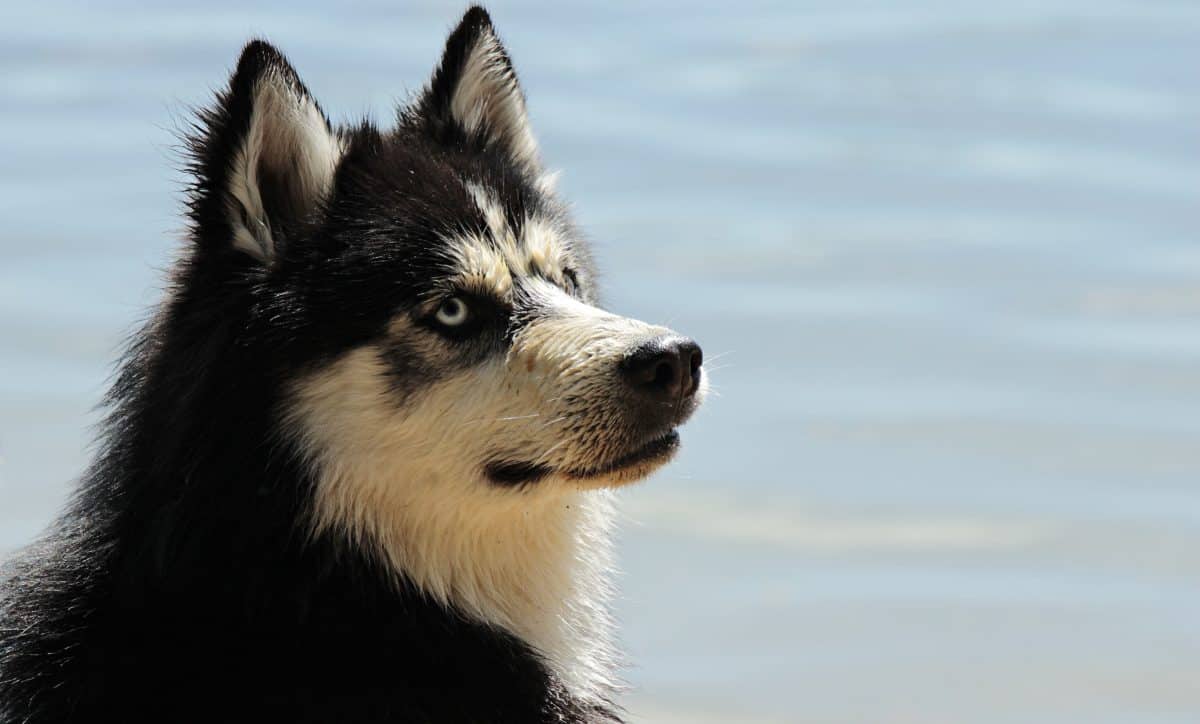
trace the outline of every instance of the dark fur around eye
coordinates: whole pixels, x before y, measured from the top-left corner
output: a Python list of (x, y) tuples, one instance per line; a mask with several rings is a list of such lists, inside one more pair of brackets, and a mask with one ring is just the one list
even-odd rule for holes
[(463, 342), (483, 336), (502, 336), (506, 328), (511, 311), (508, 306), (489, 296), (463, 291), (459, 291), (446, 296), (446, 298), (455, 297), (467, 306), (468, 314), (467, 319), (462, 324), (450, 326), (443, 324), (437, 317), (441, 304), (416, 320), (418, 324), (427, 328), (452, 341)]

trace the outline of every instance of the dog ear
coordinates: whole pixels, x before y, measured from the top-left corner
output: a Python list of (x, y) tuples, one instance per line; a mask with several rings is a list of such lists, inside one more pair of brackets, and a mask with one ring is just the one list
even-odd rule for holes
[(479, 6), (472, 6), (447, 41), (441, 62), (417, 105), (417, 118), (437, 140), (455, 145), (465, 143), (468, 147), (501, 149), (530, 172), (537, 173), (540, 168), (537, 144), (530, 127), (524, 96), (510, 59), (497, 34), (487, 12)]
[(218, 248), (231, 246), (267, 263), (273, 258), (289, 228), (308, 217), (327, 195), (343, 149), (338, 137), (289, 62), (276, 48), (261, 40), (251, 41), (244, 49), (227, 90), (219, 94), (214, 108), (202, 111), (190, 144), (195, 179), (191, 201), (191, 216), (200, 242)]

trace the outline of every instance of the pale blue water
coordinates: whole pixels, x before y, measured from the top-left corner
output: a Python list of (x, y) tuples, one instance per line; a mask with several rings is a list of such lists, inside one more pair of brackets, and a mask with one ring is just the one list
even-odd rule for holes
[[(1068, 722), (1148, 724), (1200, 721), (1200, 5), (1182, 2), (822, 2), (568, 6), (494, 2), (492, 10), (521, 71), (548, 162), (565, 170), (563, 184), (605, 265), (610, 307), (688, 331), (706, 347), (718, 393), (687, 430), (679, 463), (625, 496), (630, 520), (622, 536), (622, 624), (636, 689), (627, 702), (637, 722)], [(242, 2), (160, 8), (108, 2), (104, 8), (50, 1), (0, 8), (0, 549), (27, 542), (54, 514), (88, 457), (89, 425), (120, 339), (155, 299), (181, 227), (171, 128), (222, 82), (243, 40), (257, 32), (282, 45), (335, 118), (390, 117), (391, 100), (422, 84), (461, 5), (390, 2), (334, 9), (331, 3), (295, 2), (250, 12)]]

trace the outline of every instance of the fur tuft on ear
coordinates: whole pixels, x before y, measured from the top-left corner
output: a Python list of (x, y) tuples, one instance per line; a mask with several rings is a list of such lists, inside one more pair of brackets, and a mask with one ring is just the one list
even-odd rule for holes
[(540, 167), (538, 147), (529, 124), (524, 96), (510, 59), (497, 34), (487, 12), (479, 6), (472, 6), (447, 41), (441, 62), (417, 106), (417, 117), (435, 137), (444, 142), (462, 141), (480, 147), (498, 148), (508, 153), (512, 159), (536, 175)]
[(253, 40), (244, 49), (227, 90), (220, 94), (214, 107), (201, 112), (195, 133), (190, 142), (195, 178), (191, 208), (193, 222), (200, 241), (208, 246), (231, 246), (263, 261), (270, 261), (289, 228), (307, 218), (329, 191), (343, 149), (341, 141), (289, 62), (277, 49), (263, 40)]

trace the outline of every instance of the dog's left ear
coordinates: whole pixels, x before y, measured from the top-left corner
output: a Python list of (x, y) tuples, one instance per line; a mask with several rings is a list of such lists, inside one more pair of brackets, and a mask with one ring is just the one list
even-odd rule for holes
[(458, 26), (448, 38), (441, 62), (417, 106), (417, 118), (438, 141), (455, 145), (465, 142), (468, 147), (500, 149), (530, 172), (537, 173), (540, 168), (538, 147), (530, 127), (524, 96), (510, 59), (497, 35), (488, 13), (480, 6), (473, 6), (466, 13)]
[(220, 94), (214, 108), (201, 112), (197, 133), (191, 141), (192, 169), (195, 174), (191, 211), (199, 243), (218, 249), (231, 247), (266, 263), (272, 259), (287, 236), (289, 228), (306, 219), (328, 194), (343, 147), (322, 111), (287, 60), (273, 45), (255, 39), (244, 48), (227, 90)]

